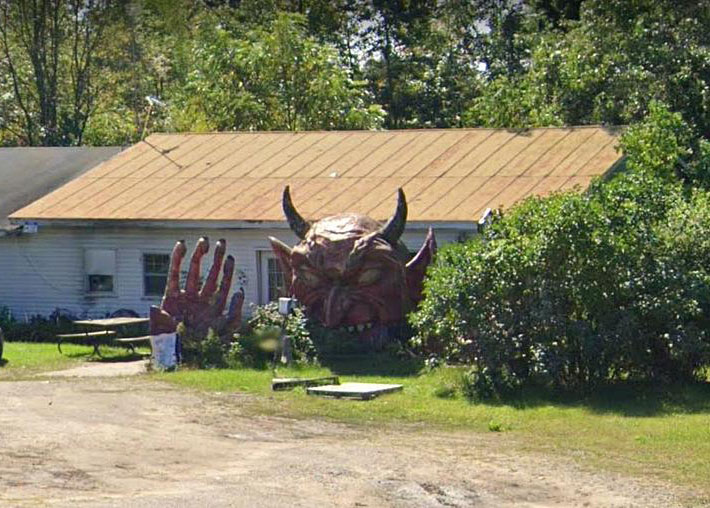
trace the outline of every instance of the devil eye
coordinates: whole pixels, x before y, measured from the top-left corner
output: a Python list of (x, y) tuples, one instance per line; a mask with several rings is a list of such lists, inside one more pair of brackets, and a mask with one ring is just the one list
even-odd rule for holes
[(298, 273), (298, 277), (301, 282), (307, 286), (313, 287), (317, 286), (321, 283), (321, 279), (318, 275), (313, 272), (309, 270), (302, 270)]
[(357, 281), (359, 285), (369, 285), (375, 283), (380, 277), (381, 273), (379, 269), (374, 268), (370, 268), (362, 272), (358, 277)]

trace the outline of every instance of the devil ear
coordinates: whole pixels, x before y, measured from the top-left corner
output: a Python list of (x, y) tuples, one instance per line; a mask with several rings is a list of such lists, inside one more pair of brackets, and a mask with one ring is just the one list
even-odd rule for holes
[(292, 282), (292, 270), (291, 259), (292, 249), (279, 240), (273, 237), (269, 237), (272, 247), (272, 249), (278, 260), (284, 275), (284, 279), (287, 287), (285, 288), (289, 295), (292, 294), (291, 288)]
[(408, 290), (410, 297), (413, 302), (418, 303), (423, 297), (422, 293), (423, 289), (423, 280), (428, 265), (432, 262), (436, 252), (437, 247), (435, 237), (431, 228), (430, 228), (423, 245), (418, 252), (406, 265), (406, 275)]

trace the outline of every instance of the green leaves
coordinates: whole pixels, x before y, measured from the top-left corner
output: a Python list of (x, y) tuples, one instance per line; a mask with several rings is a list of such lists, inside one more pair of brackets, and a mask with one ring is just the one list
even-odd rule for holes
[(464, 244), (442, 248), (425, 284), (425, 299), (410, 320), (416, 331), (414, 345), (423, 351), (476, 365), (469, 381), (473, 396), (492, 396), (535, 382), (570, 388), (582, 388), (616, 377), (626, 378), (689, 377), (701, 366), (710, 362), (710, 243), (710, 194), (696, 189), (688, 199), (682, 187), (647, 173), (621, 174), (606, 185), (596, 184), (587, 194), (561, 193), (545, 198), (531, 198), (509, 211), (480, 237)]
[[(221, 27), (214, 31), (204, 30), (194, 46), (194, 62), (197, 70), (190, 75), (180, 96), (178, 110), (191, 106), (217, 130), (245, 129), (250, 130), (287, 130), (377, 128), (383, 123), (384, 110), (372, 105), (362, 83), (353, 80), (345, 67), (340, 64), (335, 49), (308, 36), (301, 16), (282, 13), (273, 20), (270, 26), (254, 29), (240, 37)], [(206, 23), (212, 23), (216, 20), (208, 18)]]

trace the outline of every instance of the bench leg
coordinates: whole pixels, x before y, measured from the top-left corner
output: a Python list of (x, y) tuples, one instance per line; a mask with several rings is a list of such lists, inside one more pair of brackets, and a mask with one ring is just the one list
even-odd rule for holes
[(62, 354), (63, 354), (62, 350), (61, 349), (61, 344), (62, 340), (61, 337), (58, 341), (57, 345), (59, 353)]
[(99, 341), (97, 340), (93, 342), (94, 350), (93, 354), (97, 355), (98, 357), (103, 359), (103, 358), (99, 350)]

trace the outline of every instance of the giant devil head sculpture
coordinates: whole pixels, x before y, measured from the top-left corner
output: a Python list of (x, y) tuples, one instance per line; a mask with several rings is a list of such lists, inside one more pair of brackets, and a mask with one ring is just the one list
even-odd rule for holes
[(405, 315), (422, 297), (422, 283), (426, 268), (433, 258), (436, 248), (435, 238), (430, 228), (423, 246), (413, 258), (400, 240), (405, 228), (407, 217), (407, 205), (404, 193), (399, 188), (397, 208), (393, 216), (383, 225), (364, 215), (348, 213), (324, 218), (310, 225), (293, 206), (288, 185), (283, 192), (283, 208), (290, 227), (302, 241), (292, 248), (270, 236), (272, 247), (284, 271), (287, 291), (304, 305), (309, 316), (319, 320), (328, 327), (355, 327), (359, 329), (373, 325), (386, 325), (401, 322)]

